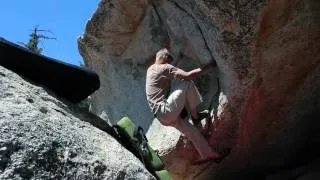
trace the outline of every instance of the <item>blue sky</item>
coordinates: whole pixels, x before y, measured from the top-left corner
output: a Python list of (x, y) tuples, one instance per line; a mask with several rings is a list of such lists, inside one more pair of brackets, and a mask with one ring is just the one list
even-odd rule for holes
[(34, 26), (39, 25), (39, 29), (48, 29), (55, 34), (45, 33), (44, 35), (57, 38), (57, 40), (42, 40), (40, 46), (43, 50), (42, 54), (65, 62), (77, 65), (83, 61), (78, 51), (77, 42), (77, 37), (83, 34), (87, 20), (90, 19), (97, 7), (100, 0), (85, 0), (83, 1), (75, 0), (10, 0), (2, 0), (0, 7), (0, 36), (14, 43), (21, 42), (27, 43), (30, 34)]

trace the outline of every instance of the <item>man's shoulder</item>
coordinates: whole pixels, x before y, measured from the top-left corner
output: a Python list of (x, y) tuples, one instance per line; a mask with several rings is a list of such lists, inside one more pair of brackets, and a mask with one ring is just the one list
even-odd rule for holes
[(171, 69), (176, 68), (176, 67), (170, 64), (166, 63), (167, 64), (162, 64), (161, 68), (166, 69)]
[(153, 64), (147, 69), (162, 69), (166, 67), (165, 64)]
[(153, 70), (159, 72), (165, 71), (167, 70), (174, 69), (172, 68), (176, 69), (176, 67), (170, 64), (166, 63), (167, 64), (155, 64), (151, 65), (148, 69), (148, 71)]

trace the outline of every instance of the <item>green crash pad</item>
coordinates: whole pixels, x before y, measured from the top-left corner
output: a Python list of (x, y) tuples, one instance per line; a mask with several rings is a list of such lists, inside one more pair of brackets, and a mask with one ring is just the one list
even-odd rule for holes
[[(135, 132), (138, 127), (127, 117), (123, 117), (120, 121), (117, 122), (118, 128), (119, 126), (122, 131), (122, 133), (126, 133), (130, 138), (130, 139), (135, 146), (138, 146), (135, 148), (139, 148), (140, 144), (137, 143), (137, 138), (133, 136)], [(154, 170), (159, 170), (163, 169), (164, 164), (162, 162), (160, 158), (152, 148), (147, 143), (147, 147), (150, 153), (149, 153), (147, 157), (143, 157), (146, 158), (143, 160), (150, 162)]]
[(161, 171), (156, 171), (156, 173), (157, 177), (161, 180), (172, 180), (172, 179), (168, 171), (166, 170), (159, 170)]
[(122, 138), (126, 138), (126, 139), (129, 144), (127, 143), (127, 148), (133, 152), (145, 165), (147, 169), (155, 175), (158, 179), (163, 180), (167, 180), (171, 179), (170, 175), (168, 171), (164, 170), (164, 165), (157, 153), (153, 150), (147, 142), (147, 140), (143, 132), (138, 133), (139, 129), (143, 129), (138, 126), (135, 125), (133, 121), (129, 118), (127, 117), (123, 117), (122, 119), (117, 122), (116, 126), (115, 126), (119, 134)]

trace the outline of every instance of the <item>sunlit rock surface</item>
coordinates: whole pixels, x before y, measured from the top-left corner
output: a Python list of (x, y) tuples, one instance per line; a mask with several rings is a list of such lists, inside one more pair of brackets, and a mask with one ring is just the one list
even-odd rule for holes
[[(85, 33), (78, 41), (80, 51), (88, 66), (98, 72), (101, 82), (101, 89), (93, 95), (93, 111), (113, 124), (124, 115), (128, 115), (138, 124), (151, 131), (148, 135), (153, 146), (163, 152), (166, 164), (175, 179), (261, 179), (286, 172), (299, 172), (295, 169), (303, 170), (296, 177), (303, 176), (312, 170), (305, 167), (319, 156), (316, 148), (319, 144), (319, 89), (320, 15), (319, 10), (320, 2), (316, 0), (253, 0), (230, 1), (200, 0), (164, 0), (160, 1), (132, 0), (102, 0), (97, 10), (87, 25)], [(212, 146), (218, 149), (232, 147), (231, 154), (220, 164), (191, 166), (189, 162), (197, 158), (194, 148), (175, 131), (164, 127), (155, 122), (147, 106), (145, 94), (145, 76), (147, 68), (153, 60), (154, 55), (160, 47), (169, 47), (178, 67), (188, 70), (210, 62), (213, 58), (217, 65), (198, 79), (196, 83), (205, 101), (201, 108), (210, 108), (214, 114), (213, 124), (209, 140)], [(167, 134), (162, 137), (159, 133)], [(155, 129), (151, 124), (158, 126)], [(163, 146), (166, 141), (168, 146)]]
[(79, 110), (75, 106), (58, 99), (44, 88), (34, 84), (12, 72), (0, 66), (0, 179), (91, 179), (155, 179), (145, 168), (139, 160), (116, 141), (112, 136), (88, 123), (98, 124), (101, 119), (86, 112)]

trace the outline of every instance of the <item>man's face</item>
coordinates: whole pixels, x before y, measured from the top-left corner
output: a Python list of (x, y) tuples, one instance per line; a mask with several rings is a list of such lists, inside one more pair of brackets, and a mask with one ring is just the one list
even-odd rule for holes
[(170, 63), (168, 64), (172, 63), (173, 59), (171, 55), (169, 54), (167, 55), (166, 56), (166, 63)]

